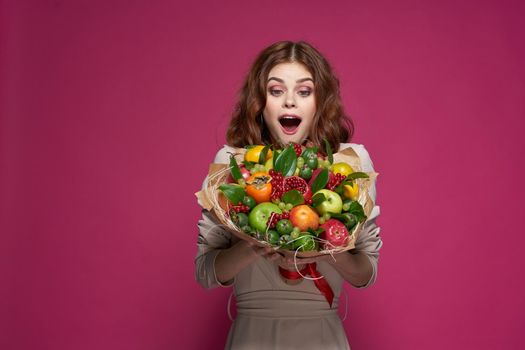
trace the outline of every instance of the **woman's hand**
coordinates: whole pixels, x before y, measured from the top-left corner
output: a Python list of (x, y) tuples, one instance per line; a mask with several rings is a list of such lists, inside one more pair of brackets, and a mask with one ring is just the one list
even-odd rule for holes
[(251, 242), (247, 242), (247, 243), (253, 250), (256, 255), (264, 258), (268, 260), (273, 261), (280, 259), (281, 257), (280, 253), (279, 253), (272, 248), (268, 246), (260, 246), (255, 244)]
[(281, 267), (288, 270), (293, 271), (301, 270), (306, 264), (316, 262), (326, 262), (333, 266), (344, 279), (356, 287), (366, 285), (372, 275), (372, 266), (368, 258), (362, 253), (353, 254), (349, 252), (342, 252), (337, 254), (303, 258), (291, 256), (281, 256), (278, 262)]
[(220, 251), (216, 257), (215, 262), (215, 274), (219, 283), (224, 283), (231, 280), (243, 269), (257, 260), (262, 257), (272, 261), (276, 260), (281, 256), (275, 250), (268, 246), (263, 247), (244, 240), (241, 240), (229, 248)]
[(303, 268), (306, 264), (315, 262), (328, 261), (333, 261), (332, 256), (328, 255), (323, 255), (315, 257), (296, 257), (289, 255), (284, 256), (279, 254), (281, 256), (278, 260), (278, 264), (283, 268), (289, 270), (299, 270)]

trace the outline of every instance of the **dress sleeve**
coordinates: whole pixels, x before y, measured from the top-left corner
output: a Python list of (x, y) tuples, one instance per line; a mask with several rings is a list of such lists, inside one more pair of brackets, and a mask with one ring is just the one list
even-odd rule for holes
[[(215, 271), (215, 260), (220, 251), (231, 246), (231, 235), (228, 231), (221, 227), (219, 222), (214, 218), (212, 212), (202, 209), (202, 217), (198, 222), (198, 229), (199, 231), (197, 243), (197, 254), (195, 260), (195, 276), (198, 283), (204, 288), (208, 289), (220, 286), (225, 287), (231, 286), (235, 280), (233, 279), (225, 283), (220, 283), (217, 279)], [(227, 163), (229, 159), (228, 154), (229, 147), (225, 146), (215, 155), (214, 163)], [(203, 183), (203, 188), (206, 186), (207, 180), (206, 178)]]
[[(382, 246), (382, 241), (379, 235), (380, 229), (376, 224), (376, 220), (380, 213), (380, 207), (376, 205), (376, 188), (374, 183), (370, 190), (370, 195), (374, 203), (374, 206), (371, 213), (365, 222), (356, 242), (356, 246), (355, 251), (364, 253), (368, 258), (372, 266), (373, 270), (372, 276), (366, 284), (361, 286), (355, 286), (358, 288), (366, 288), (374, 284), (376, 280), (378, 267), (379, 251)], [(362, 170), (365, 172), (374, 172), (373, 164), (368, 152), (363, 145), (357, 145), (354, 149), (361, 159), (362, 163)]]

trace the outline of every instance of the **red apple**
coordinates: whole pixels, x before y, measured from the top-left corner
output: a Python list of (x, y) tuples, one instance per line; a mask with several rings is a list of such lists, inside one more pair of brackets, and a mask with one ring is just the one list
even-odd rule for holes
[(322, 239), (327, 241), (324, 246), (325, 249), (330, 249), (335, 247), (346, 246), (348, 241), (349, 234), (347, 229), (343, 223), (335, 219), (329, 219), (323, 224), (319, 226), (325, 230), (318, 236)]

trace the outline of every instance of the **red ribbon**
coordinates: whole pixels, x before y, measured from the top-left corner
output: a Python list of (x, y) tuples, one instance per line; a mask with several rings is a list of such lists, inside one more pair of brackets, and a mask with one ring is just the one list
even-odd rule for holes
[(304, 275), (308, 275), (315, 279), (313, 281), (316, 286), (319, 290), (325, 297), (331, 308), (333, 302), (334, 294), (330, 286), (324, 277), (317, 271), (315, 262), (311, 263), (308, 263), (300, 272), (287, 270), (279, 266), (279, 271), (282, 276), (287, 279), (291, 280), (295, 280), (302, 279)]

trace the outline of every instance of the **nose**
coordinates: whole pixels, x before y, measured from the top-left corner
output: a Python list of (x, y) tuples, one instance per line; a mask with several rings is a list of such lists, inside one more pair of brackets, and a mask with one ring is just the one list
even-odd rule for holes
[(289, 92), (286, 96), (286, 98), (284, 102), (285, 107), (287, 108), (291, 108), (296, 106), (295, 100), (293, 92)]

